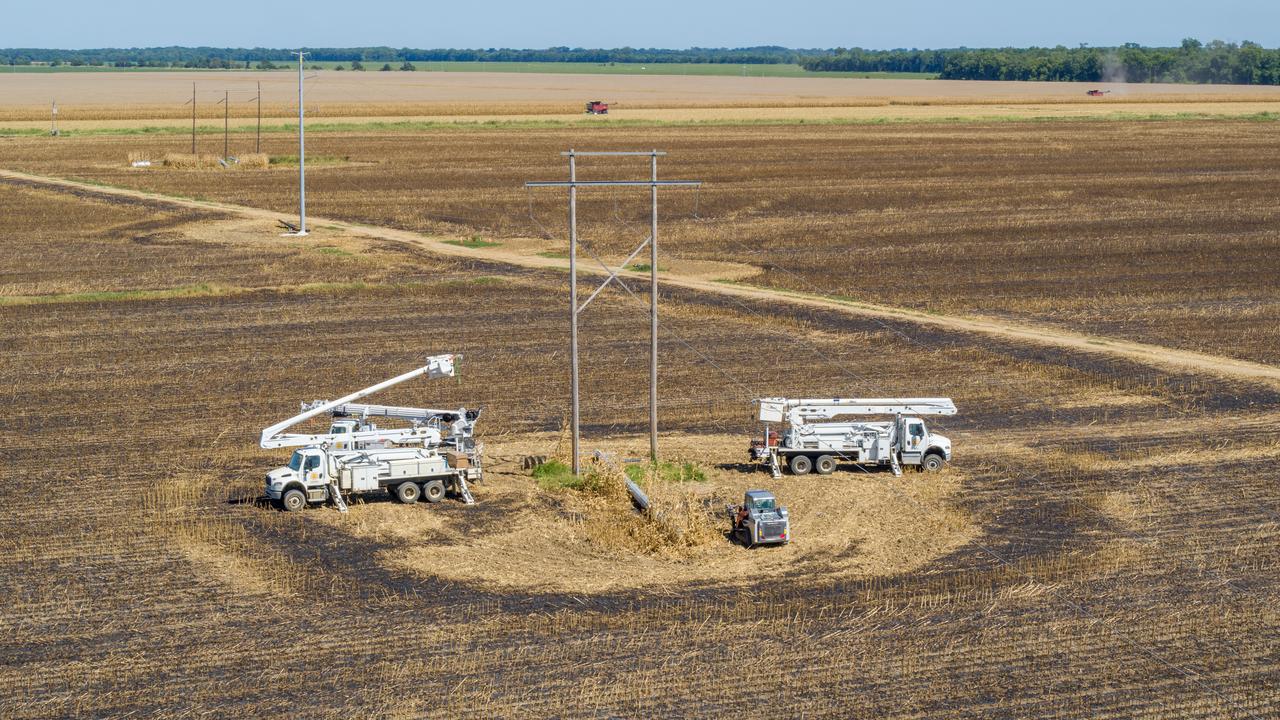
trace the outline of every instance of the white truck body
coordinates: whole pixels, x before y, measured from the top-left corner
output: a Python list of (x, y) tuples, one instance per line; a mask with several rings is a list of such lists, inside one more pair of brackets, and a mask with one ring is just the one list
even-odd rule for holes
[[(264, 448), (297, 447), (288, 465), (272, 470), (266, 477), (266, 497), (293, 512), (310, 504), (331, 501), (346, 512), (344, 496), (386, 490), (402, 502), (416, 502), (420, 496), (437, 503), (451, 489), (469, 504), (474, 502), (467, 483), (482, 479), (482, 448), (475, 443), (472, 432), (479, 412), (465, 409), (445, 410), (361, 404), (354, 401), (406, 380), (425, 375), (430, 378), (453, 377), (456, 355), (431, 356), (425, 366), (335, 400), (302, 403), (302, 413), (262, 430), (260, 445)], [(290, 427), (329, 411), (335, 418), (326, 434), (284, 433)], [(376, 416), (412, 421), (411, 428), (379, 428), (367, 419)]]
[[(766, 423), (763, 441), (752, 441), (751, 459), (767, 463), (776, 478), (784, 466), (796, 474), (805, 474), (814, 468), (821, 474), (830, 474), (840, 462), (889, 467), (898, 475), (906, 464), (935, 471), (951, 459), (951, 441), (943, 435), (931, 432), (920, 415), (954, 415), (957, 409), (949, 398), (804, 399), (766, 398), (757, 401), (760, 420)], [(838, 421), (814, 422), (848, 415), (894, 415), (891, 421)], [(785, 427), (781, 433), (771, 432), (768, 423), (779, 423)]]
[(386, 491), (397, 494), (401, 484), (412, 483), (419, 486), (415, 497), (422, 496), (433, 502), (443, 498), (443, 493), (431, 492), (436, 489), (457, 491), (461, 495), (468, 482), (481, 479), (482, 470), (469, 455), (424, 448), (398, 448), (347, 450), (307, 447), (296, 450), (289, 464), (267, 473), (266, 498), (281, 503), (289, 490), (300, 490), (309, 504), (323, 503), (334, 499), (334, 491), (349, 495)]

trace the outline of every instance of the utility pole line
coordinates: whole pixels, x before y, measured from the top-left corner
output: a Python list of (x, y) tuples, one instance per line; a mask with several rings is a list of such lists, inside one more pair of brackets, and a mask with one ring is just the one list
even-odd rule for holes
[(576, 266), (577, 242), (577, 224), (576, 211), (577, 195), (576, 172), (576, 152), (571, 148), (569, 152), (569, 184), (570, 272), (571, 350), (571, 427), (572, 472), (576, 476), (580, 471), (580, 407), (578, 337), (578, 300)]
[(305, 122), (304, 99), (304, 58), (307, 53), (303, 51), (298, 51), (298, 134), (299, 152), (298, 156), (299, 170), (299, 224), (295, 231), (283, 234), (287, 236), (304, 236), (308, 234), (306, 224), (305, 163)]
[(658, 371), (658, 201), (658, 172), (657, 167), (658, 151), (654, 148), (651, 155), (651, 186), (650, 268), (651, 272), (650, 313), (651, 336), (650, 355), (650, 453), (651, 461), (656, 464), (658, 460), (657, 436), (658, 432), (658, 399), (657, 395)]
[[(603, 265), (609, 276), (582, 304), (578, 303), (576, 261), (578, 240), (577, 227), (577, 192), (579, 187), (649, 187), (651, 201), (650, 234), (622, 263), (622, 270), (648, 245), (650, 252), (650, 381), (649, 394), (650, 458), (653, 463), (658, 463), (657, 423), (658, 341), (657, 225), (658, 219), (657, 190), (659, 186), (700, 187), (701, 181), (658, 181), (657, 158), (667, 153), (656, 150), (638, 152), (620, 151), (583, 152), (571, 149), (563, 154), (569, 158), (569, 178), (568, 182), (548, 181), (525, 182), (526, 187), (567, 187), (569, 191), (569, 259), (570, 289), (571, 426), (572, 470), (575, 475), (580, 473), (580, 411), (578, 333), (578, 316), (602, 290), (615, 280), (626, 288), (616, 270)], [(578, 181), (576, 162), (580, 156), (648, 156), (650, 160), (650, 179), (646, 181)]]
[(229, 156), (229, 91), (224, 89), (224, 151), (223, 156), (224, 162)]
[(298, 235), (307, 235), (306, 222), (305, 176), (305, 125), (303, 68), (305, 53), (299, 50), (298, 83), (299, 138), (299, 215), (300, 219)]

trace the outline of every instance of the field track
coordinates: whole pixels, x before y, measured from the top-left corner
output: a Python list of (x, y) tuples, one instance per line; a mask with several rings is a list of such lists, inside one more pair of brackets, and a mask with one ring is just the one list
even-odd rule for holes
[[(666, 285), (750, 300), (777, 302), (836, 311), (856, 316), (902, 321), (1006, 338), (1043, 345), (1119, 357), (1153, 366), (1205, 372), (1214, 375), (1262, 381), (1280, 385), (1280, 367), (1163, 346), (1069, 332), (1054, 328), (975, 317), (935, 314), (883, 305), (837, 300), (828, 296), (803, 294), (665, 272), (661, 280)], [(534, 269), (567, 270), (567, 259), (514, 252), (495, 247), (473, 248), (447, 243), (444, 238), (430, 238), (416, 233), (384, 227), (353, 224), (311, 216), (312, 224), (334, 226), (383, 240), (414, 244), (437, 254), (505, 264)], [(160, 200), (178, 207), (219, 210), (248, 218), (276, 220), (282, 213), (240, 205), (189, 199), (0, 169), (0, 178), (47, 187), (57, 187), (96, 195)], [(604, 271), (587, 259), (579, 265), (582, 273), (604, 275)], [(647, 273), (620, 271), (618, 276), (647, 279)]]

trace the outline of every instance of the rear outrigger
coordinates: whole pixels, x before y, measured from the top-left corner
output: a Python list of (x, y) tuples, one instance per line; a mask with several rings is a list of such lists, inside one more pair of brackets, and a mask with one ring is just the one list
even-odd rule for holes
[[(956, 407), (950, 398), (862, 399), (848, 398), (810, 399), (766, 398), (758, 400), (759, 418), (765, 425), (763, 438), (751, 441), (751, 459), (766, 464), (774, 477), (780, 477), (784, 466), (797, 476), (813, 472), (830, 475), (842, 461), (864, 466), (886, 466), (899, 476), (903, 466), (916, 466), (925, 471), (939, 471), (951, 458), (951, 440), (930, 431), (920, 415), (955, 415)], [(860, 421), (816, 422), (849, 415), (893, 415), (892, 421)], [(784, 425), (781, 435), (770, 428), (769, 422)]]

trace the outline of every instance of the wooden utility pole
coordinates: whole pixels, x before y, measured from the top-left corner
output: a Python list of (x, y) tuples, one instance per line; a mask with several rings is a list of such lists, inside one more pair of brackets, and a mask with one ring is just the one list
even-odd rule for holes
[[(650, 458), (655, 464), (658, 460), (657, 426), (658, 317), (657, 190), (659, 186), (680, 187), (699, 187), (700, 181), (658, 181), (657, 158), (667, 153), (656, 150), (636, 152), (626, 151), (584, 152), (572, 150), (562, 153), (569, 161), (569, 182), (553, 181), (526, 182), (526, 187), (567, 187), (569, 192), (570, 355), (571, 426), (572, 466), (575, 476), (580, 470), (579, 443), (580, 409), (579, 405), (578, 316), (604, 288), (615, 281), (627, 292), (632, 292), (614, 270), (595, 257), (610, 275), (584, 302), (578, 304), (577, 281), (577, 192), (579, 187), (650, 187), (651, 213), (650, 236), (635, 249), (621, 265), (622, 270), (648, 245), (650, 258), (650, 383), (649, 394)], [(646, 181), (578, 181), (576, 159), (583, 156), (648, 156), (650, 160), (650, 179)]]

